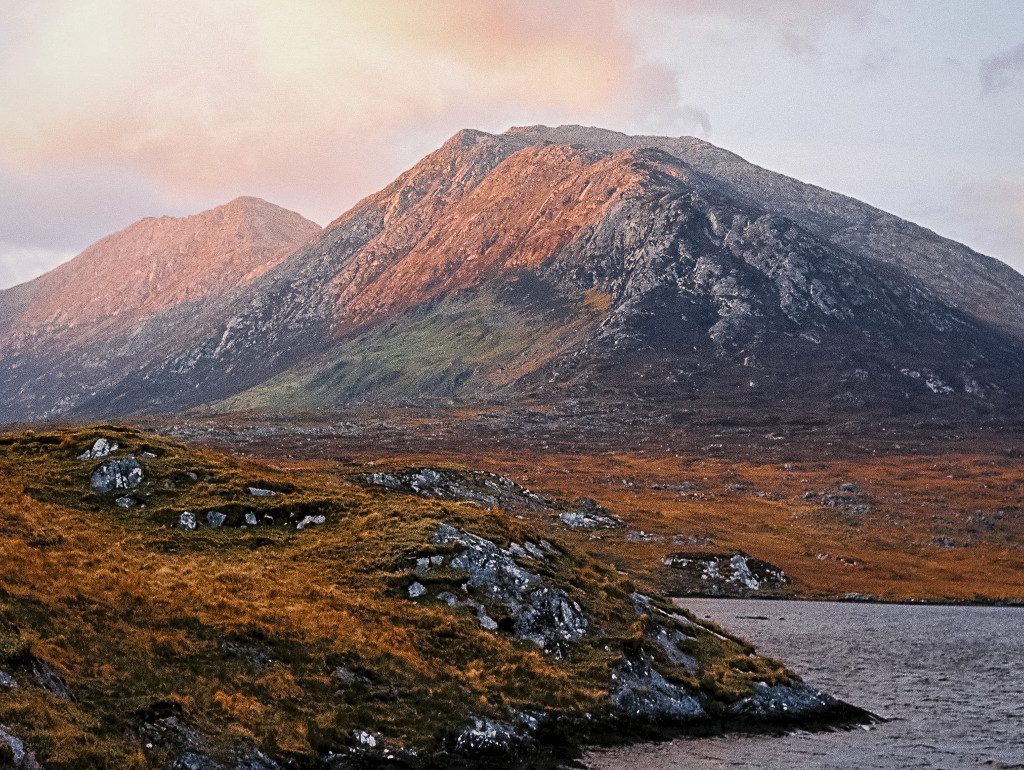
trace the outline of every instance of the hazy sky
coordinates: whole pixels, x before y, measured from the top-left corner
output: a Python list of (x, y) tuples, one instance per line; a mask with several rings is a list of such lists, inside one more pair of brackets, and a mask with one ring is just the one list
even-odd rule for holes
[(511, 125), (574, 122), (645, 133), (698, 135), (767, 167), (864, 199), (1024, 269), (1024, 0), (924, 0), (900, 3), (865, 0), (338, 0), (0, 0), (0, 288), (28, 278), (142, 216), (191, 213), (243, 194), (258, 195), (325, 223), (388, 181), (463, 126), (500, 132)]

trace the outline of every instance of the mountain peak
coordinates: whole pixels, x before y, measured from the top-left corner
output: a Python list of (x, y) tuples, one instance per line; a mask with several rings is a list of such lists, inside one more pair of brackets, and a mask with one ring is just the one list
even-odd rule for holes
[(129, 322), (136, 323), (156, 312), (244, 284), (272, 269), (290, 254), (320, 234), (322, 228), (298, 214), (256, 197), (244, 196), (197, 214), (179, 217), (149, 217), (136, 222), (88, 247), (76, 257), (32, 282), (26, 289), (35, 299), (19, 318), (8, 320), (20, 338), (35, 336), (42, 331), (57, 336), (67, 335), (76, 339)]

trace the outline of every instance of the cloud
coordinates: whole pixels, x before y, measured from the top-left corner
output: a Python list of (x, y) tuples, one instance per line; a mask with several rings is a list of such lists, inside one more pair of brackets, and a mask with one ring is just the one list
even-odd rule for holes
[(0, 241), (11, 243), (29, 243), (56, 250), (80, 248), (142, 216), (191, 213), (195, 204), (172, 200), (159, 194), (141, 173), (114, 168), (74, 166), (51, 169), (21, 170), (0, 168)]
[(463, 125), (505, 126), (528, 116), (533, 122), (570, 120), (605, 122), (610, 115), (640, 122), (693, 124), (694, 108), (680, 109), (674, 74), (659, 65), (644, 62), (638, 41), (622, 24), (622, 8), (611, 0), (520, 0), (511, 4), (460, 0), (220, 0), (180, 0), (175, 4), (154, 0), (60, 0), (43, 4), (27, 0), (13, 0), (8, 26), (11, 43), (0, 50), (0, 101), (15, 108), (0, 111), (0, 167), (34, 170), (50, 167), (109, 165), (142, 174), (167, 196), (229, 197), (240, 192), (266, 195), (325, 219), (401, 170), (398, 148), (411, 135), (430, 136), (428, 148)]
[(669, 16), (707, 16), (724, 18), (747, 26), (760, 34), (768, 34), (787, 52), (798, 58), (814, 58), (818, 56), (821, 40), (829, 29), (839, 24), (861, 28), (865, 28), (878, 17), (878, 4), (877, 0), (786, 0), (633, 0), (633, 5)]
[(47, 249), (39, 247), (29, 247), (0, 241), (0, 290), (31, 279), (40, 275), (73, 256), (74, 252)]
[(983, 94), (988, 95), (1003, 91), (1014, 85), (1019, 77), (1024, 73), (1024, 41), (1007, 50), (982, 60), (979, 67), (979, 74)]

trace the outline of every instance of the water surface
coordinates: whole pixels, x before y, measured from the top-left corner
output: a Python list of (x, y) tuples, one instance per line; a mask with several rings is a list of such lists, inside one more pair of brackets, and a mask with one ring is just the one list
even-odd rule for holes
[(784, 661), (813, 685), (892, 720), (867, 730), (775, 736), (730, 736), (690, 739), (591, 752), (583, 762), (591, 768), (757, 768), (787, 770), (800, 767), (893, 770), (908, 768), (1024, 768), (1024, 608), (910, 606), (814, 602), (688, 599), (681, 604), (751, 640), (761, 652)]

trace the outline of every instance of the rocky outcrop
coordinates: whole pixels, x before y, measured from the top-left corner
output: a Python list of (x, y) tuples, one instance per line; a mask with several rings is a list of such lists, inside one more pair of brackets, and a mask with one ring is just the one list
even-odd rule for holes
[(693, 721), (706, 716), (700, 701), (685, 687), (671, 683), (656, 669), (651, 655), (641, 652), (624, 658), (612, 673), (611, 703), (617, 714), (626, 719), (649, 723), (682, 722)]
[(811, 501), (816, 500), (824, 507), (837, 509), (841, 512), (857, 518), (873, 513), (875, 509), (870, 496), (857, 485), (851, 482), (845, 482), (832, 489), (824, 490), (818, 493), (812, 492), (805, 493), (804, 498)]
[(731, 715), (747, 718), (758, 721), (787, 721), (797, 716), (810, 718), (827, 716), (831, 712), (843, 709), (846, 705), (833, 697), (802, 682), (771, 686), (763, 682), (754, 684), (754, 692), (729, 706), (728, 710)]
[(86, 460), (103, 458), (117, 451), (119, 447), (117, 443), (110, 442), (108, 439), (100, 437), (96, 440), (90, 449), (78, 456), (78, 460)]
[(554, 514), (565, 528), (576, 530), (611, 529), (625, 527), (624, 521), (590, 498), (581, 498), (572, 503), (550, 496), (537, 493), (506, 477), (480, 471), (467, 471), (443, 468), (419, 468), (361, 475), (360, 479), (364, 482), (393, 491), (414, 494), (425, 497), (471, 503), (486, 507), (498, 507), (510, 511)]
[(764, 594), (775, 594), (788, 584), (789, 580), (784, 571), (773, 565), (742, 553), (728, 554), (674, 553), (664, 557), (663, 564), (678, 572), (682, 582), (676, 582), (685, 593), (713, 596), (744, 596)]
[(19, 770), (42, 770), (33, 753), (27, 750), (23, 742), (8, 729), (0, 724), (0, 767), (9, 767)]
[(531, 715), (520, 713), (513, 713), (515, 721), (503, 722), (485, 717), (475, 717), (467, 727), (456, 735), (450, 743), (449, 749), (455, 754), (470, 758), (477, 762), (488, 757), (500, 757), (506, 760), (517, 757), (524, 758), (537, 748), (537, 742), (534, 735), (539, 725), (539, 720)]
[(506, 477), (481, 471), (463, 471), (454, 469), (425, 467), (370, 474), (361, 477), (362, 481), (393, 491), (404, 492), (432, 498), (473, 503), (487, 507), (501, 507), (507, 510), (553, 510), (555, 503)]
[(105, 494), (118, 490), (130, 490), (139, 487), (145, 477), (144, 469), (137, 459), (133, 455), (123, 459), (110, 460), (104, 463), (93, 472), (90, 482), (91, 489), (98, 494)]
[(576, 502), (576, 510), (563, 511), (559, 515), (559, 520), (562, 524), (570, 529), (579, 530), (609, 529), (625, 527), (625, 522), (599, 505), (593, 500), (586, 498), (582, 498)]
[(73, 694), (67, 684), (57, 671), (47, 662), (37, 658), (32, 658), (29, 669), (33, 681), (42, 689), (59, 699), (69, 701), (74, 700)]
[[(475, 608), (482, 627), (495, 632), (501, 625), (491, 617), (499, 609), (509, 620), (509, 629), (515, 636), (534, 643), (548, 653), (560, 657), (566, 655), (572, 644), (583, 638), (589, 625), (580, 605), (569, 596), (563, 588), (551, 586), (537, 573), (519, 564), (517, 559), (542, 561), (545, 557), (540, 546), (530, 543), (531, 551), (540, 555), (535, 557), (525, 547), (503, 548), (491, 541), (442, 523), (430, 540), (436, 545), (462, 547), (452, 556), (421, 558), (417, 564), (416, 574), (428, 578), (432, 571), (447, 567), (467, 575), (461, 591), (466, 595), (463, 600), (447, 591), (437, 598), (453, 607), (468, 606)], [(427, 595), (426, 588), (417, 582), (410, 587), (410, 596), (421, 597)]]

